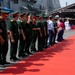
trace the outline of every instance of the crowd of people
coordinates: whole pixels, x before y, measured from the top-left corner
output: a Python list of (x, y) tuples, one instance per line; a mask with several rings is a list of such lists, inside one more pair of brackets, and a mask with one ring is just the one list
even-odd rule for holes
[[(9, 45), (8, 40), (10, 40), (10, 61), (14, 61), (13, 62), (20, 60), (20, 59), (25, 57), (29, 55), (35, 53), (33, 52), (38, 52), (44, 50), (49, 47), (55, 45), (53, 44), (57, 44), (57, 43), (62, 41), (63, 39), (64, 41), (63, 36), (65, 28), (64, 22), (63, 19), (59, 19), (59, 15), (57, 15), (54, 17), (53, 18), (51, 14), (51, 16), (49, 15), (35, 15), (33, 16), (29, 14), (31, 13), (25, 14), (27, 13), (23, 13), (19, 14), (19, 12), (14, 12), (11, 14), (13, 17), (11, 21), (10, 19), (10, 27), (9, 32), (7, 29), (6, 20), (9, 14), (10, 14), (9, 11), (1, 11), (0, 14), (0, 65), (10, 64), (10, 62), (6, 61), (7, 51), (8, 53), (8, 47)], [(17, 21), (20, 16), (20, 21), (18, 24)], [(16, 56), (17, 54), (18, 51), (18, 57)]]

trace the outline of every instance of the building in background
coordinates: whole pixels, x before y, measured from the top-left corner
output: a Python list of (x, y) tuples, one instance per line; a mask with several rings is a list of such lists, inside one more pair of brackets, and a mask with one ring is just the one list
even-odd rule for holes
[(41, 13), (39, 12), (47, 14), (49, 12), (54, 10), (55, 9), (56, 9), (60, 8), (60, 4), (59, 0), (1, 0), (3, 1), (3, 5), (11, 9), (16, 11), (17, 10), (20, 12), (25, 12), (23, 11), (27, 12), (36, 13)]
[(3, 6), (3, 0), (0, 0), (0, 6)]

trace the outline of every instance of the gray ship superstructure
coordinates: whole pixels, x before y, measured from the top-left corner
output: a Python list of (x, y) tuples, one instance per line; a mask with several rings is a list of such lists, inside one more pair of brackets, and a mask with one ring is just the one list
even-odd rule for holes
[(59, 0), (3, 0), (3, 5), (9, 8), (14, 10), (18, 10), (20, 12), (25, 12), (23, 11), (27, 12), (36, 13), (37, 12), (38, 13), (42, 12), (40, 13), (47, 13), (55, 9), (56, 9), (60, 8), (60, 4)]

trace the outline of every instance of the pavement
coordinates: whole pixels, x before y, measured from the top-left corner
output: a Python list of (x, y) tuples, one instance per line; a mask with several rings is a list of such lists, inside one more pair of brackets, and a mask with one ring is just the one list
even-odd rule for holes
[(75, 30), (65, 30), (64, 34), (63, 38), (64, 36), (64, 39), (68, 38), (73, 35), (75, 35)]

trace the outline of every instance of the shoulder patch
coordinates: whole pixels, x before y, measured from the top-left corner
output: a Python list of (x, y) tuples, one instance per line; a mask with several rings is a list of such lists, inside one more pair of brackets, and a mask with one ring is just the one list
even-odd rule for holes
[(12, 22), (13, 22), (13, 20), (9, 20)]
[(22, 20), (19, 22), (24, 22)]

